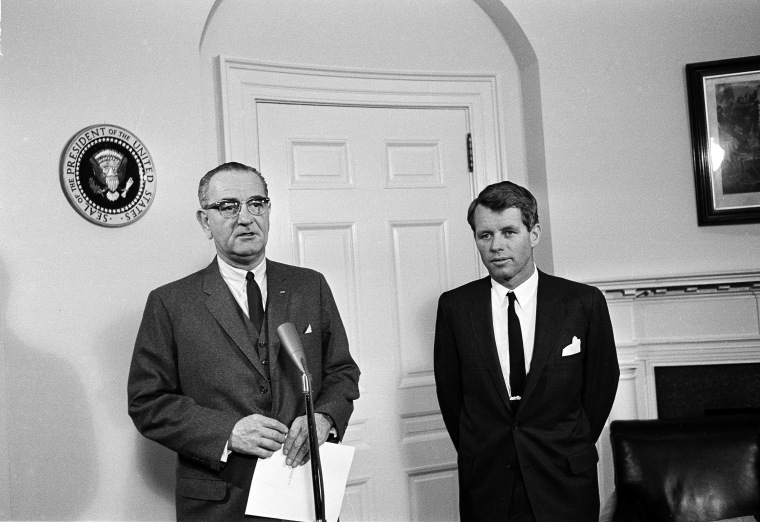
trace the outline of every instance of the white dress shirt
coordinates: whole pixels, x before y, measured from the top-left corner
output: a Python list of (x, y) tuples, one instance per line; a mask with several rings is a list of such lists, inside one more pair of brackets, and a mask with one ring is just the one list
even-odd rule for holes
[[(526, 376), (529, 371), (534, 349), (538, 276), (538, 272), (534, 264), (534, 272), (527, 280), (514, 289), (516, 299), (515, 306), (515, 311), (519, 320), (523, 341)], [(508, 334), (508, 304), (507, 295), (510, 290), (499, 283), (492, 278), (491, 302), (492, 308), (493, 330), (499, 359), (505, 381), (511, 397), (510, 376), (510, 364)]]
[[(242, 309), (246, 316), (250, 317), (248, 308), (247, 289), (247, 283), (246, 276), (248, 271), (234, 267), (226, 262), (218, 255), (217, 260), (222, 277), (232, 293), (235, 299)], [(254, 278), (261, 291), (262, 303), (264, 310), (266, 310), (267, 300), (267, 286), (266, 263), (264, 258), (252, 271), (254, 274)]]
[[(229, 288), (236, 301), (244, 312), (246, 316), (250, 317), (248, 308), (247, 289), (247, 283), (246, 276), (248, 271), (231, 266), (219, 256), (217, 256), (218, 264), (221, 276)], [(267, 288), (266, 263), (264, 258), (253, 270), (254, 275), (254, 279), (259, 286), (262, 296), (262, 303), (264, 310), (266, 310), (267, 298)], [(226, 443), (220, 460), (226, 463), (231, 450), (227, 449), (230, 442)]]

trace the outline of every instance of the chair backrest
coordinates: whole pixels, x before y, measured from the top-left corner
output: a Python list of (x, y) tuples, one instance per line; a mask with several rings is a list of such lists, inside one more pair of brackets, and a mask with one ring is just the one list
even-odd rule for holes
[(612, 422), (610, 428), (614, 462), (617, 504), (614, 520), (663, 520), (704, 522), (760, 514), (760, 415), (658, 420), (620, 420)]

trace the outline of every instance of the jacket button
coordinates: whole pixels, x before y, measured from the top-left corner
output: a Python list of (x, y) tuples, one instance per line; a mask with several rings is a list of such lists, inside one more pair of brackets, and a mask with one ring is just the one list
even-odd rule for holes
[(261, 361), (263, 365), (267, 366), (269, 362), (268, 359), (265, 359)]
[(519, 426), (516, 424), (513, 425), (513, 430), (515, 431), (519, 431)]
[(262, 394), (266, 394), (268, 392), (268, 388), (266, 386), (262, 386), (261, 385), (260, 390)]

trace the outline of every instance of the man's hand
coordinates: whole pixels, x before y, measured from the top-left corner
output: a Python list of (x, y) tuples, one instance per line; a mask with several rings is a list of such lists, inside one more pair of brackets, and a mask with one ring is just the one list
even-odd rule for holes
[(253, 455), (262, 458), (267, 458), (280, 448), (285, 441), (288, 430), (286, 426), (277, 420), (257, 414), (253, 414), (239, 420), (234, 427), (229, 439), (228, 448), (236, 452)]
[[(289, 431), (285, 442), (283, 451), (286, 458), (286, 464), (294, 468), (309, 461), (308, 423), (305, 415), (295, 419)], [(321, 413), (315, 413), (315, 421), (318, 441), (320, 446), (326, 441), (333, 424), (330, 417)]]

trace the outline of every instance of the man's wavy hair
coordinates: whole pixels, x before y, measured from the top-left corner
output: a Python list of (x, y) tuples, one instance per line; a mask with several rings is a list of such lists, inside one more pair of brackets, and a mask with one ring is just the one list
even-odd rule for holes
[(266, 181), (261, 173), (254, 168), (237, 162), (229, 162), (222, 164), (206, 173), (200, 180), (198, 190), (198, 197), (201, 208), (210, 203), (207, 199), (208, 190), (211, 179), (218, 173), (229, 171), (234, 172), (246, 172), (257, 176), (262, 182), (264, 186), (265, 194), (268, 198), (268, 189)]
[(467, 212), (467, 220), (471, 228), (475, 233), (474, 213), (477, 206), (481, 205), (495, 212), (501, 212), (512, 207), (520, 209), (523, 223), (529, 231), (539, 222), (537, 206), (537, 202), (533, 195), (526, 189), (514, 183), (508, 181), (504, 181), (487, 186), (470, 205)]

